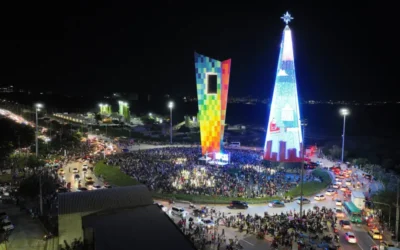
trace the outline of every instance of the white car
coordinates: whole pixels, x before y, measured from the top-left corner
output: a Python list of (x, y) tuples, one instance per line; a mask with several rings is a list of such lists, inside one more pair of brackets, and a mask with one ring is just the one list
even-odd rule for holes
[(93, 185), (92, 188), (94, 190), (98, 189), (102, 189), (102, 186), (100, 185)]
[(347, 242), (351, 243), (355, 243), (353, 244), (357, 243), (357, 240), (353, 232), (346, 232), (345, 235), (345, 240), (346, 238)]
[(349, 189), (347, 186), (341, 186), (340, 190), (343, 191), (345, 191)]
[(352, 186), (352, 181), (350, 180), (346, 180), (346, 183), (344, 183), (348, 186)]
[(340, 186), (338, 183), (334, 183), (332, 186), (332, 188), (338, 189)]
[(337, 218), (344, 218), (345, 216), (344, 212), (340, 209), (336, 208), (336, 213), (335, 213)]
[(339, 179), (337, 179), (336, 182), (337, 185), (342, 185), (342, 181)]
[(342, 206), (343, 205), (342, 201), (343, 200), (337, 199), (336, 199), (335, 203), (336, 201), (336, 206)]
[(325, 194), (325, 195), (330, 196), (334, 195), (336, 191), (332, 189), (328, 189)]
[(325, 200), (326, 198), (323, 194), (319, 194), (315, 196), (314, 199), (318, 201)]
[(82, 168), (83, 167), (84, 168), (88, 168), (88, 165), (87, 164), (83, 164)]
[(73, 168), (73, 173), (79, 173), (79, 170), (77, 168)]
[(9, 221), (7, 222), (2, 225), (2, 229), (5, 231), (9, 231), (14, 229), (14, 225)]
[(212, 228), (216, 225), (215, 224), (212, 220), (208, 219), (200, 219), (199, 222), (199, 224), (206, 226), (208, 228)]

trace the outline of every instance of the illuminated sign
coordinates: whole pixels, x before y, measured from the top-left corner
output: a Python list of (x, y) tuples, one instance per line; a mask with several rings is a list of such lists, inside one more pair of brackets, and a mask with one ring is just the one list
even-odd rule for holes
[(229, 162), (229, 154), (217, 153), (215, 153), (215, 160), (219, 161), (228, 162)]

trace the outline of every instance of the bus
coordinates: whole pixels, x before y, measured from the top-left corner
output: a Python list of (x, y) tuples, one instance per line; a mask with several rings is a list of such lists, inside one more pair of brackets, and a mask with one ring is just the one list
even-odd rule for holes
[(361, 210), (356, 207), (353, 202), (349, 201), (350, 202), (344, 202), (344, 206), (345, 210), (349, 217), (351, 222), (356, 223), (361, 223), (362, 221), (362, 215)]

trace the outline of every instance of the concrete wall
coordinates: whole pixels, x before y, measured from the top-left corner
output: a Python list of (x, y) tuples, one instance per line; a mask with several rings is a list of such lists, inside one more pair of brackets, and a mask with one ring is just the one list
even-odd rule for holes
[(75, 239), (80, 239), (82, 242), (83, 240), (82, 217), (92, 213), (94, 212), (88, 212), (84, 213), (80, 213), (68, 214), (59, 215), (58, 220), (59, 226), (58, 224), (59, 232), (59, 244), (63, 246), (64, 246), (64, 241), (67, 241), (68, 245), (69, 244)]

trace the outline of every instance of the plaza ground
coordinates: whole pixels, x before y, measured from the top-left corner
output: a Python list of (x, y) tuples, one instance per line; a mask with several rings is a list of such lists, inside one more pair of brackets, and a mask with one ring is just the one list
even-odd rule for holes
[(5, 212), (8, 214), (10, 220), (14, 224), (15, 228), (9, 237), (9, 241), (5, 244), (0, 244), (0, 250), (28, 250), (40, 250), (45, 249), (46, 243), (43, 239), (45, 232), (43, 227), (40, 222), (37, 218), (34, 219), (24, 211), (20, 211), (20, 208), (13, 204), (0, 204), (0, 211)]

